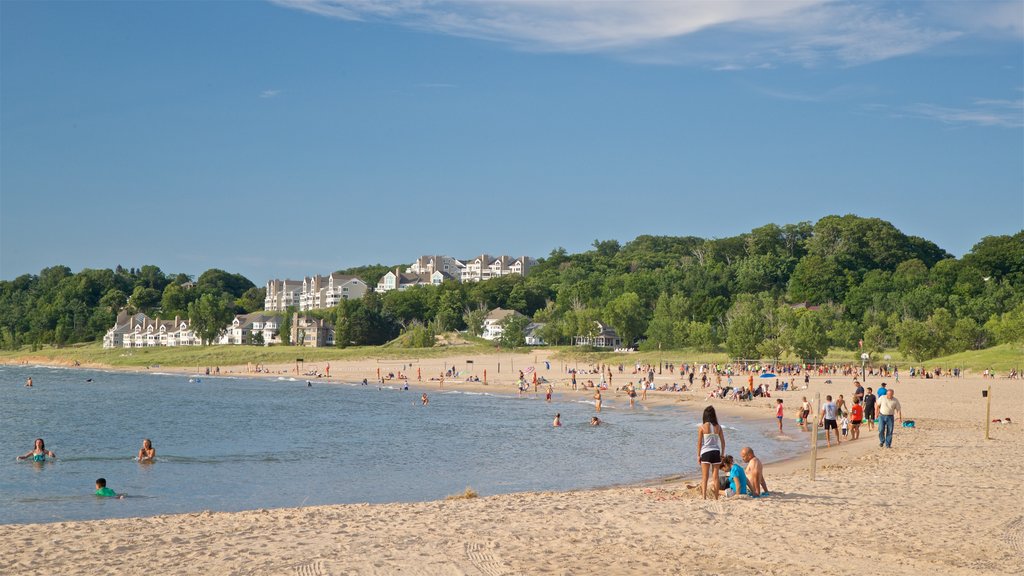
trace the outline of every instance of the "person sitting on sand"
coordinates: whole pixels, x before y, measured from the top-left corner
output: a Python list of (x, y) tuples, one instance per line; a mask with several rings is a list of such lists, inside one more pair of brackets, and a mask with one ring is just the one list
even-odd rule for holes
[(19, 460), (31, 459), (35, 462), (41, 462), (45, 461), (47, 456), (51, 458), (56, 459), (55, 453), (45, 448), (45, 441), (41, 438), (37, 438), (35, 441), (33, 450), (32, 450), (24, 455), (16, 457)]
[(553, 423), (553, 427), (561, 427), (562, 425), (560, 418), (560, 413), (556, 413), (556, 415), (554, 418)]
[(102, 497), (111, 497), (120, 499), (124, 499), (124, 495), (118, 495), (111, 489), (106, 486), (106, 482), (105, 478), (98, 478), (95, 483), (96, 487), (95, 495)]
[(752, 497), (768, 496), (769, 494), (763, 472), (763, 466), (760, 460), (756, 457), (752, 448), (748, 447), (744, 447), (741, 451), (741, 457), (746, 464), (746, 474), (750, 485), (750, 489)]
[(142, 446), (138, 453), (137, 460), (140, 462), (153, 462), (155, 457), (156, 452), (152, 445), (151, 440), (147, 438), (143, 440)]
[(734, 458), (730, 455), (725, 455), (722, 460), (721, 467), (722, 472), (727, 474), (728, 488), (726, 491), (726, 496), (733, 496), (739, 494), (747, 494), (748, 480), (744, 469), (734, 462)]

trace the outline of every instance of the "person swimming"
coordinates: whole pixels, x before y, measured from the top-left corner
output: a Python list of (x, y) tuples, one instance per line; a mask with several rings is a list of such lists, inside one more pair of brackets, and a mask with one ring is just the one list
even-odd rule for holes
[(597, 417), (598, 416), (593, 416), (590, 421), (590, 426), (598, 426), (600, 425), (604, 422)]
[(553, 427), (560, 427), (562, 426), (560, 418), (560, 413), (556, 413), (553, 423)]
[(34, 449), (24, 455), (16, 457), (19, 460), (31, 459), (35, 462), (45, 462), (47, 455), (51, 458), (56, 459), (55, 453), (45, 448), (45, 443), (42, 438), (38, 438), (35, 440)]
[(151, 440), (147, 438), (143, 440), (142, 446), (138, 453), (137, 460), (140, 462), (154, 462), (156, 452), (152, 445)]

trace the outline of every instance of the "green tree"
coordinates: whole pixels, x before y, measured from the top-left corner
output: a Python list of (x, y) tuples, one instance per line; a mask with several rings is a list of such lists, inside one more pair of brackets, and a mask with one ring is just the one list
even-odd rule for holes
[(245, 291), (235, 302), (236, 307), (246, 314), (262, 310), (264, 309), (266, 294), (266, 288), (258, 288), (254, 286)]
[(646, 325), (646, 313), (637, 294), (632, 292), (625, 292), (607, 304), (604, 310), (605, 321), (614, 328), (625, 346), (632, 346), (634, 342), (643, 332)]
[(657, 301), (652, 318), (647, 328), (646, 337), (643, 348), (652, 350), (659, 349), (672, 349), (675, 345), (675, 321), (670, 309), (670, 299), (667, 293), (662, 292)]
[(482, 304), (473, 309), (466, 308), (463, 317), (469, 333), (474, 336), (480, 336), (483, 332), (483, 324), (489, 311)]
[(758, 347), (765, 338), (764, 331), (764, 319), (759, 307), (761, 301), (750, 295), (741, 295), (729, 310), (726, 317), (727, 334), (726, 341), (726, 349), (733, 358), (751, 359), (758, 358), (760, 354)]
[(828, 353), (829, 340), (823, 319), (819, 313), (809, 311), (800, 315), (793, 338), (793, 347), (795, 355), (805, 360), (820, 359), (825, 357)]
[(201, 339), (204, 345), (209, 345), (218, 337), (231, 322), (233, 318), (233, 304), (230, 298), (223, 296), (219, 297), (208, 293), (202, 295), (199, 299), (189, 304), (188, 311), (191, 328)]
[(128, 306), (131, 311), (136, 312), (150, 313), (156, 309), (160, 302), (161, 298), (161, 293), (157, 290), (139, 285), (134, 290), (132, 294), (128, 299)]
[(502, 333), (499, 340), (500, 345), (505, 348), (516, 348), (525, 345), (524, 330), (530, 321), (529, 318), (520, 314), (509, 314), (498, 323), (502, 328)]

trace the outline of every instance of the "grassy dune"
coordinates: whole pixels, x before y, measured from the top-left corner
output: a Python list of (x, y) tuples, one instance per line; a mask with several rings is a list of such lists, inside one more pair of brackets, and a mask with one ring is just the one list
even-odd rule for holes
[[(368, 359), (410, 360), (454, 356), (491, 354), (496, 350), (492, 343), (473, 341), (431, 348), (409, 349), (388, 346), (340, 348), (319, 348), (236, 346), (227, 345), (202, 347), (123, 349), (106, 350), (98, 343), (84, 344), (58, 348), (49, 347), (34, 351), (26, 348), (16, 351), (0, 351), (0, 362), (15, 363), (22, 361), (67, 364), (77, 361), (84, 364), (124, 367), (165, 366), (192, 367), (244, 365), (248, 363), (290, 363), (301, 357), (304, 362), (338, 361)], [(516, 352), (531, 353), (541, 350), (553, 352), (555, 357), (565, 362), (623, 364), (672, 362), (723, 363), (730, 359), (724, 352), (702, 352), (694, 350), (675, 350), (622, 353), (591, 351), (567, 346), (542, 348), (522, 348)], [(912, 365), (930, 367), (959, 367), (977, 371), (992, 369), (1003, 372), (1013, 369), (1024, 370), (1024, 344), (1008, 344), (977, 351), (970, 351), (920, 362), (911, 362), (896, 351), (887, 351), (882, 357), (872, 359), (874, 363), (890, 363), (905, 367)], [(859, 352), (833, 349), (825, 361), (831, 363), (859, 363)], [(798, 362), (797, 357), (783, 356), (784, 362)]]

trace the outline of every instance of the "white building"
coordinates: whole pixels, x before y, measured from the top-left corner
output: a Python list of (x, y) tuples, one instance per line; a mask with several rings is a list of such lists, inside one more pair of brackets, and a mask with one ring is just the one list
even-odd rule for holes
[(622, 342), (615, 330), (599, 321), (595, 321), (596, 327), (596, 335), (592, 336), (578, 336), (574, 338), (574, 345), (581, 346), (587, 345), (596, 347), (611, 348), (617, 348), (622, 346)]
[(536, 263), (535, 259), (525, 256), (514, 258), (507, 256), (494, 257), (487, 254), (482, 254), (465, 262), (465, 266), (462, 270), (461, 281), (466, 282), (481, 281), (513, 274), (525, 276)]
[(284, 311), (291, 307), (299, 308), (302, 292), (303, 282), (295, 280), (282, 280), (274, 279), (267, 282), (264, 310), (269, 312), (274, 311)]
[(281, 340), (279, 330), (284, 316), (258, 312), (244, 315), (236, 315), (231, 325), (227, 327), (216, 343), (221, 344), (252, 344), (254, 335), (259, 334), (263, 345), (279, 344)]
[(488, 340), (495, 340), (500, 339), (503, 334), (503, 328), (501, 324), (504, 319), (513, 315), (523, 316), (519, 312), (512, 310), (507, 310), (500, 308), (496, 308), (488, 313), (483, 322), (483, 329), (481, 337)]
[(270, 312), (282, 312), (291, 307), (302, 310), (322, 309), (337, 306), (341, 301), (361, 298), (368, 289), (367, 283), (357, 277), (335, 273), (326, 276), (317, 275), (304, 277), (302, 281), (292, 280), (270, 280), (267, 286), (264, 310)]
[(452, 280), (457, 281), (457, 278), (445, 272), (436, 270), (430, 273), (402, 273), (397, 269), (389, 271), (382, 276), (375, 289), (378, 292), (387, 292), (393, 290), (404, 290), (416, 286), (432, 285), (437, 286), (441, 284), (446, 280)]
[(194, 346), (202, 344), (201, 339), (190, 329), (188, 320), (177, 317), (173, 320), (150, 319), (146, 314), (140, 313), (130, 315), (125, 311), (120, 311), (114, 325), (105, 335), (103, 341), (103, 348), (139, 348), (161, 346)]
[(420, 257), (407, 268), (405, 272), (411, 274), (433, 274), (435, 271), (445, 273), (456, 279), (461, 279), (462, 271), (465, 267), (464, 263), (452, 257), (444, 255), (426, 255)]
[(538, 331), (546, 325), (545, 323), (536, 323), (534, 322), (527, 325), (524, 330), (524, 338), (526, 346), (543, 346), (547, 344), (540, 335)]

